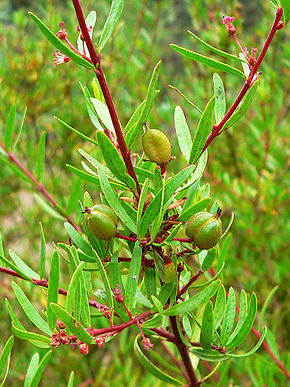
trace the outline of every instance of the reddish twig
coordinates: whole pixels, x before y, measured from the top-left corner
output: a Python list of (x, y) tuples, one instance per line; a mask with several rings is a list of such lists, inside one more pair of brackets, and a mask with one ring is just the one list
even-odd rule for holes
[(79, 0), (72, 0), (83, 36), (88, 48), (92, 62), (96, 68), (95, 72), (102, 91), (114, 126), (116, 134), (119, 147), (124, 161), (126, 165), (128, 174), (133, 178), (136, 184), (137, 198), (139, 197), (141, 190), (133, 165), (130, 156), (130, 152), (127, 147), (114, 104), (111, 96), (105, 76), (101, 64), (101, 55), (96, 53), (93, 43), (88, 31), (82, 9)]
[(183, 286), (181, 290), (178, 292), (178, 296), (177, 296), (178, 298), (183, 294), (186, 292), (193, 282), (195, 282), (202, 273), (203, 275), (203, 271), (201, 268), (195, 275), (191, 277), (187, 284)]
[(35, 186), (37, 190), (43, 194), (46, 198), (53, 206), (57, 211), (59, 214), (66, 218), (67, 221), (78, 231), (80, 231), (80, 227), (75, 224), (72, 220), (59, 206), (55, 200), (46, 189), (43, 184), (40, 183), (23, 165), (16, 157), (14, 154), (7, 150), (5, 146), (0, 142), (0, 146), (9, 157), (9, 158), (28, 178)]

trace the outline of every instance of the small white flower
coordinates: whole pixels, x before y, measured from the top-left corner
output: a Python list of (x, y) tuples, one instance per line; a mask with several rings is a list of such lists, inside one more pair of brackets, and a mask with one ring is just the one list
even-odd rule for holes
[(59, 51), (61, 50), (57, 50), (57, 52), (55, 53), (53, 53), (53, 61), (55, 65), (58, 65), (69, 62), (71, 60), (68, 56), (64, 55)]

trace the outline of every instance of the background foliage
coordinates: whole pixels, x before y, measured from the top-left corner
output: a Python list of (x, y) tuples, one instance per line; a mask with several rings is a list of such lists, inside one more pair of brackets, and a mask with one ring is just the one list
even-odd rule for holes
[[(268, 340), (270, 347), (286, 365), (287, 333), (287, 253), (289, 246), (287, 239), (287, 181), (286, 119), (289, 69), (287, 38), (285, 34), (277, 34), (262, 66), (263, 76), (254, 104), (245, 118), (215, 141), (209, 149), (209, 160), (204, 182), (209, 181), (215, 197), (223, 206), (225, 223), (233, 211), (236, 215), (232, 230), (233, 237), (223, 276), (225, 285), (257, 291), (261, 305), (275, 286), (279, 286), (267, 308), (264, 319), (270, 329)], [(174, 85), (199, 106), (203, 107), (211, 95), (212, 81), (209, 69), (183, 59), (169, 47), (169, 42), (197, 49), (197, 43), (185, 32), (189, 29), (213, 45), (237, 54), (237, 50), (221, 22), (222, 15), (236, 15), (238, 34), (244, 45), (260, 48), (272, 22), (274, 11), (269, 2), (201, 0), (163, 1), (144, 0), (139, 2), (127, 1), (123, 15), (113, 38), (104, 53), (103, 64), (121, 122), (126, 122), (144, 96), (152, 68), (161, 57), (162, 61), (159, 83), (160, 93), (150, 118), (150, 126), (162, 129), (170, 135), (173, 146), (175, 141), (173, 115), (176, 104), (183, 106), (190, 128), (195, 129), (199, 116), (193, 108), (167, 85)], [(82, 91), (76, 79), (90, 88), (90, 74), (72, 63), (55, 68), (52, 63), (53, 48), (40, 34), (27, 15), (27, 10), (34, 11), (56, 31), (60, 20), (64, 20), (71, 36), (77, 37), (76, 22), (70, 1), (42, 1), (0, 0), (0, 74), (1, 96), (0, 115), (1, 131), (12, 104), (17, 103), (16, 121), (19, 128), (26, 105), (27, 112), (21, 140), (16, 155), (30, 170), (35, 171), (36, 150), (42, 132), (47, 131), (45, 185), (61, 204), (67, 202), (76, 179), (66, 167), (66, 163), (74, 165), (81, 164), (81, 155), (76, 151), (79, 147), (94, 153), (93, 145), (82, 141), (56, 121), (54, 115), (92, 137), (95, 130), (88, 117)], [(38, 222), (42, 221), (47, 241), (65, 241), (67, 237), (61, 221), (48, 216), (35, 199), (29, 185), (19, 179), (9, 167), (1, 163), (0, 208), (0, 222), (5, 244), (30, 261), (33, 268), (37, 266), (40, 239)], [(94, 385), (155, 386), (160, 382), (150, 375), (143, 382), (143, 372), (132, 355), (133, 336), (124, 331), (113, 345), (92, 352), (85, 358), (65, 347), (58, 349), (41, 385), (66, 385), (71, 370), (76, 369), (76, 381), (89, 383), (94, 374)], [(281, 372), (264, 351), (260, 351), (249, 359), (228, 362), (220, 367), (219, 374), (235, 385), (273, 386), (284, 385), (285, 380)], [(16, 386), (22, 381), (35, 348), (17, 340), (7, 385)], [(110, 1), (97, 1), (84, 1), (86, 13), (97, 7), (98, 19), (94, 35), (97, 39), (110, 5)], [(240, 80), (223, 73), (227, 97), (234, 99), (240, 87)], [(5, 305), (1, 301), (0, 306), (2, 339), (6, 341), (10, 334), (10, 325)], [(1, 298), (8, 297), (14, 305), (8, 279), (1, 275), (0, 291)], [(42, 303), (41, 291), (33, 293), (29, 283), (25, 289), (35, 302)], [(181, 166), (184, 162), (175, 142), (174, 151)], [(95, 199), (96, 194), (88, 183), (84, 185)]]

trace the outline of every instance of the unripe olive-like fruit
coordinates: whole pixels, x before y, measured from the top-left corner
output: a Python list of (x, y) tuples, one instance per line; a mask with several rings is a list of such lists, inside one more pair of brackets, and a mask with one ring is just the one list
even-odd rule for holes
[(210, 213), (202, 211), (195, 214), (191, 217), (186, 226), (185, 232), (188, 238), (190, 238), (199, 249), (203, 249), (207, 250), (213, 248), (218, 242), (222, 235), (222, 223), (219, 218), (221, 214), (221, 210), (219, 207), (217, 213), (214, 215)]
[(171, 146), (169, 141), (166, 135), (162, 132), (156, 129), (147, 129), (142, 138), (142, 144), (144, 152), (150, 161), (154, 162), (159, 165), (165, 164), (170, 160), (171, 156)]
[(96, 237), (100, 239), (107, 240), (112, 239), (115, 235), (117, 230), (118, 218), (114, 211), (108, 206), (103, 204), (97, 204), (90, 208), (85, 207), (85, 223), (90, 232)]

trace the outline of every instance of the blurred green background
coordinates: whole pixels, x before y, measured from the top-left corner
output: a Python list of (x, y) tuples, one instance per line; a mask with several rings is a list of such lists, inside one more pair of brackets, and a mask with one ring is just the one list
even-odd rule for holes
[[(287, 97), (289, 85), (289, 46), (285, 29), (276, 35), (261, 68), (263, 74), (253, 105), (247, 115), (239, 123), (216, 139), (209, 149), (209, 159), (203, 183), (210, 182), (213, 199), (218, 201), (224, 212), (225, 224), (234, 211), (235, 219), (232, 229), (232, 242), (223, 276), (225, 285), (250, 292), (255, 289), (258, 296), (260, 310), (269, 293), (275, 286), (279, 286), (267, 309), (264, 322), (269, 328), (268, 343), (276, 355), (287, 365), (289, 310), (287, 302), (289, 236), (287, 181), (288, 161), (286, 133), (287, 123)], [(176, 105), (182, 106), (193, 134), (200, 116), (182, 97), (169, 88), (168, 84), (174, 85), (199, 106), (203, 108), (213, 93), (212, 70), (184, 59), (168, 46), (173, 43), (207, 54), (187, 33), (189, 29), (214, 46), (238, 55), (237, 48), (221, 22), (223, 14), (235, 16), (238, 36), (243, 46), (261, 48), (274, 18), (275, 11), (269, 1), (203, 0), (127, 0), (122, 16), (113, 37), (103, 53), (103, 65), (121, 122), (125, 124), (144, 97), (153, 66), (162, 58), (162, 64), (159, 82), (160, 93), (150, 116), (150, 125), (168, 132), (177, 160), (171, 163), (169, 170), (174, 173), (186, 163), (179, 152), (176, 139), (173, 118)], [(56, 32), (60, 21), (64, 21), (71, 41), (77, 42), (76, 18), (70, 1), (0, 0), (0, 88), (1, 92), (0, 119), (1, 139), (6, 119), (13, 102), (17, 107), (16, 123), (20, 126), (25, 107), (27, 111), (21, 139), (17, 147), (16, 155), (30, 171), (34, 173), (38, 143), (42, 132), (47, 131), (45, 186), (58, 202), (66, 206), (73, 186), (77, 179), (66, 167), (66, 162), (80, 167), (81, 155), (76, 151), (80, 146), (93, 154), (96, 149), (56, 122), (55, 115), (87, 135), (94, 137), (95, 130), (89, 118), (79, 82), (89, 87), (92, 80), (91, 74), (73, 63), (55, 67), (52, 61), (54, 49), (39, 32), (27, 14), (28, 10), (35, 12)], [(131, 333), (124, 333), (111, 344), (84, 357), (72, 352), (70, 348), (58, 348), (41, 384), (65, 386), (71, 370), (75, 368), (78, 386), (153, 386), (164, 385), (149, 374), (144, 381), (144, 372), (133, 355)], [(52, 241), (65, 241), (67, 237), (61, 221), (48, 216), (33, 197), (33, 188), (18, 178), (1, 157), (0, 199), (0, 223), (6, 249), (12, 248), (37, 269), (40, 240), (39, 221), (43, 224), (48, 244), (52, 249)], [(234, 360), (220, 366), (219, 374), (225, 377), (225, 385), (254, 386), (287, 386), (285, 377), (265, 351), (261, 349), (254, 356), (245, 360)], [(6, 385), (20, 386), (35, 348), (17, 339), (13, 352), (11, 370)], [(10, 279), (1, 275), (0, 290), (1, 298), (0, 307), (2, 340), (10, 336), (10, 322), (4, 304), (4, 297), (8, 297), (13, 304)], [(110, 6), (110, 0), (82, 1), (85, 13), (96, 10), (98, 16), (94, 37), (99, 36)], [(241, 87), (241, 80), (222, 73), (229, 107)], [(42, 291), (25, 285), (33, 300), (41, 305)], [(95, 197), (94, 187), (87, 183), (83, 185)], [(217, 385), (210, 378), (207, 385)], [(79, 214), (73, 214), (74, 219), (78, 220)]]

